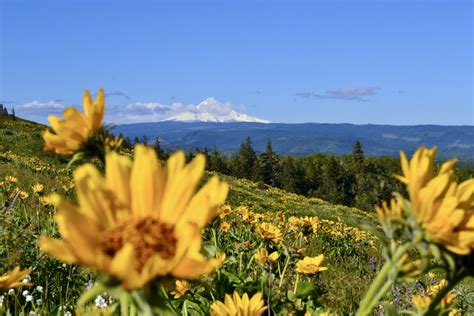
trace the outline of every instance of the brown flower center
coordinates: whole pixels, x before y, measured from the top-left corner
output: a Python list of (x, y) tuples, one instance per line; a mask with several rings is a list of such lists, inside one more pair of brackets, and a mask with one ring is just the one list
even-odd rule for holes
[(146, 263), (153, 255), (158, 254), (164, 259), (171, 259), (175, 254), (177, 241), (174, 235), (174, 230), (173, 226), (161, 222), (157, 219), (150, 217), (146, 217), (141, 219), (131, 219), (105, 232), (102, 238), (102, 248), (106, 254), (112, 257), (127, 243), (133, 244), (137, 266), (134, 268), (140, 273)]

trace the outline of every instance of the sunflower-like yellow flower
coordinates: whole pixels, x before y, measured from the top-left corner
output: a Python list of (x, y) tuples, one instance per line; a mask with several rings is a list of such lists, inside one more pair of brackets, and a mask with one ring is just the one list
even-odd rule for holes
[(227, 221), (225, 221), (221, 223), (220, 226), (220, 230), (222, 230), (224, 232), (228, 232), (231, 226), (230, 225)]
[(33, 193), (41, 193), (43, 191), (44, 187), (42, 184), (38, 183), (36, 183), (36, 184), (32, 186)]
[(244, 293), (242, 297), (236, 292), (234, 292), (232, 297), (228, 294), (225, 295), (225, 302), (215, 301), (211, 306), (210, 312), (212, 316), (258, 316), (263, 314), (267, 308), (264, 304), (262, 297), (262, 293), (256, 293), (250, 300), (247, 293)]
[(0, 277), (0, 294), (4, 291), (9, 289), (18, 287), (23, 286), (27, 286), (31, 285), (27, 283), (23, 283), (22, 280), (26, 278), (31, 272), (31, 269), (22, 270), (17, 266), (12, 270), (5, 274), (1, 276)]
[(397, 177), (407, 185), (413, 211), (418, 222), (423, 227), (428, 238), (436, 243), (442, 244), (449, 250), (460, 255), (468, 255), (474, 248), (474, 178), (457, 184), (454, 171), (456, 160), (451, 160), (443, 163), (437, 175), (433, 171), (436, 148), (430, 149), (420, 147), (409, 162), (405, 155), (401, 152), (401, 161), (403, 176)]
[(231, 206), (226, 204), (226, 205), (221, 206), (218, 211), (220, 219), (221, 218), (223, 218), (230, 214), (232, 211), (232, 210)]
[(84, 114), (72, 107), (68, 108), (63, 111), (64, 119), (54, 116), (49, 116), (48, 120), (54, 133), (47, 130), (43, 133), (43, 138), (45, 142), (45, 150), (50, 150), (63, 155), (69, 155), (74, 153), (79, 150), (92, 134), (100, 130), (102, 126), (102, 122), (104, 115), (104, 111), (105, 95), (103, 89), (100, 89), (96, 100), (94, 101), (88, 90), (85, 91), (83, 99)]
[(429, 296), (413, 295), (412, 300), (412, 302), (415, 307), (417, 311), (422, 311), (426, 310), (429, 306), (431, 302), (431, 298)]
[(175, 291), (174, 289), (171, 293), (171, 295), (173, 295), (175, 299), (177, 299), (185, 295), (190, 289), (190, 285), (188, 281), (184, 280), (176, 280), (175, 283)]
[[(429, 305), (432, 301), (437, 295), (440, 290), (446, 286), (447, 282), (444, 278), (438, 284), (430, 286), (427, 290), (427, 295), (419, 296), (421, 295), (414, 295), (412, 298), (412, 302), (417, 310), (420, 311), (427, 309)], [(454, 292), (449, 292), (441, 299), (441, 306), (445, 309), (449, 308), (453, 303), (457, 296)]]
[(295, 271), (299, 273), (308, 274), (316, 274), (320, 272), (324, 271), (328, 269), (327, 267), (322, 267), (321, 264), (324, 259), (324, 254), (321, 254), (315, 257), (305, 257), (297, 262)]
[(256, 227), (257, 232), (263, 239), (273, 241), (271, 242), (277, 243), (281, 242), (283, 239), (282, 234), (279, 228), (274, 225), (270, 223), (264, 223), (258, 224)]
[(58, 195), (51, 196), (51, 201), (57, 208), (55, 219), (63, 237), (62, 241), (42, 236), (40, 243), (41, 250), (67, 263), (85, 265), (120, 280), (124, 289), (137, 289), (156, 278), (169, 275), (179, 279), (191, 279), (213, 271), (221, 261), (217, 259), (206, 260), (200, 252), (202, 243), (201, 230), (212, 219), (216, 216), (218, 207), (225, 201), (228, 191), (228, 185), (213, 176), (196, 194), (195, 191), (204, 173), (205, 159), (203, 155), (197, 155), (193, 161), (186, 165), (184, 152), (180, 151), (172, 155), (169, 159), (166, 168), (162, 168), (153, 149), (138, 144), (135, 148), (135, 158), (133, 162), (127, 157), (111, 152), (106, 155), (105, 177), (91, 164), (82, 165), (74, 173), (74, 178), (79, 206), (73, 206)]
[(7, 182), (13, 183), (17, 183), (18, 179), (16, 177), (10, 176), (6, 176), (5, 179)]
[(275, 251), (270, 254), (268, 254), (268, 251), (264, 248), (260, 248), (254, 256), (255, 260), (263, 264), (276, 262), (278, 260), (279, 256), (278, 252)]
[(391, 199), (390, 204), (389, 206), (386, 201), (383, 201), (382, 205), (381, 207), (377, 207), (376, 209), (378, 216), (382, 221), (386, 219), (389, 220), (399, 219), (403, 218), (404, 214), (404, 199), (400, 196), (395, 197), (397, 198)]

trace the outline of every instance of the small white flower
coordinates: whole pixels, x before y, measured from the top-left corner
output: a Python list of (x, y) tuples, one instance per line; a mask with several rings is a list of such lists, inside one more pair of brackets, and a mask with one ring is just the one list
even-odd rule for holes
[(100, 295), (95, 299), (95, 303), (96, 307), (101, 308), (105, 308), (107, 307), (107, 303), (105, 299)]
[(33, 301), (33, 296), (31, 295), (26, 295), (26, 302), (30, 302)]
[(4, 306), (3, 305), (4, 299), (4, 295), (0, 295), (0, 307)]
[(34, 311), (30, 311), (29, 314), (31, 316), (36, 316), (36, 313)]
[(36, 287), (36, 290), (40, 292), (41, 293), (43, 293), (43, 287), (39, 285)]
[(28, 290), (24, 290), (22, 293), (22, 294), (25, 298), (29, 293), (29, 291)]
[(42, 305), (42, 299), (37, 299), (35, 303), (37, 304), (35, 305), (39, 305), (37, 306)]
[(28, 275), (24, 280), (23, 278), (22, 283), (26, 283), (25, 284), (30, 282), (31, 281), (31, 277)]
[(11, 289), (8, 291), (8, 295), (13, 295), (15, 291), (13, 290), (15, 289)]
[(64, 316), (72, 316), (72, 313), (70, 311), (66, 311), (64, 314)]

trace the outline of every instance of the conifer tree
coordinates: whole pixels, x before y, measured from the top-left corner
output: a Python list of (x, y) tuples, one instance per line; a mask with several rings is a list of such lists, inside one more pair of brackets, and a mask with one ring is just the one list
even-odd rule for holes
[(365, 163), (364, 158), (364, 154), (361, 143), (357, 140), (354, 144), (352, 154), (355, 171), (358, 173), (360, 173), (364, 172), (364, 165)]
[(166, 156), (165, 158), (165, 153), (161, 146), (161, 143), (158, 137), (156, 137), (154, 142), (153, 147), (155, 150), (157, 154), (160, 159), (160, 160), (164, 160), (168, 158)]
[(278, 155), (274, 152), (270, 138), (267, 142), (265, 151), (261, 154), (258, 160), (258, 168), (257, 172), (258, 176), (258, 180), (262, 181), (266, 184), (273, 186), (280, 186), (280, 180), (281, 174)]
[(226, 163), (220, 153), (217, 149), (216, 146), (213, 151), (211, 153), (209, 157), (208, 165), (208, 169), (211, 171), (215, 171), (217, 172), (226, 174), (229, 171), (227, 167)]
[(148, 145), (148, 136), (147, 138), (146, 134), (143, 134), (142, 138), (141, 139), (141, 143), (145, 145)]
[(247, 137), (245, 141), (241, 145), (238, 153), (235, 157), (233, 163), (233, 174), (240, 178), (253, 179), (255, 178), (254, 171), (257, 157), (255, 151), (252, 146), (252, 142), (250, 137)]

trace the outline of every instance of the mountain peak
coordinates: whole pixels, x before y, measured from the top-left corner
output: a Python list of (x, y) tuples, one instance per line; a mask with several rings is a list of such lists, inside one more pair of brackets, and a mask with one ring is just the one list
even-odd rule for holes
[(213, 97), (208, 97), (199, 103), (194, 110), (180, 113), (166, 119), (166, 121), (195, 122), (245, 122), (266, 123), (270, 123), (270, 121), (251, 116), (243, 113), (240, 113), (234, 110), (232, 104), (228, 102), (222, 102)]

